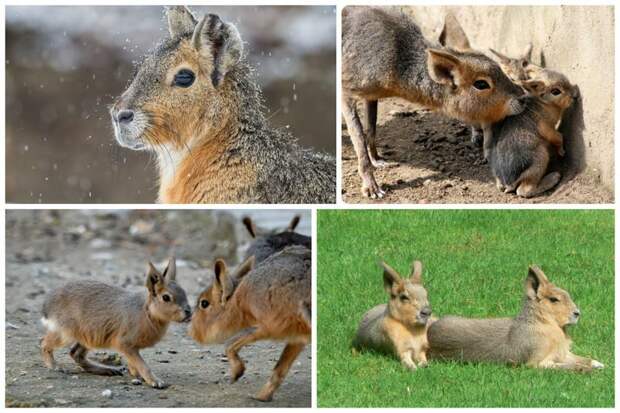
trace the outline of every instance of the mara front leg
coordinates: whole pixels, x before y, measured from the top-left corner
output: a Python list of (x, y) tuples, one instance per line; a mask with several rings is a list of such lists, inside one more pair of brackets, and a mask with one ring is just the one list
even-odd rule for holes
[(124, 348), (119, 350), (125, 357), (127, 359), (129, 371), (138, 374), (131, 374), (135, 376), (139, 375), (150, 386), (157, 389), (163, 389), (168, 387), (168, 385), (154, 375), (139, 353), (138, 349), (132, 348)]
[(378, 168), (393, 166), (397, 166), (398, 162), (389, 162), (379, 155), (376, 145), (376, 133), (378, 110), (378, 100), (372, 100), (370, 101), (363, 101), (365, 116), (365, 126), (364, 130), (367, 142), (367, 150), (373, 167)]
[(373, 167), (368, 153), (366, 140), (362, 125), (357, 111), (356, 100), (350, 97), (343, 97), (342, 106), (343, 113), (349, 134), (355, 150), (358, 161), (358, 173), (362, 181), (361, 191), (363, 195), (372, 198), (381, 198), (386, 194), (379, 186), (376, 181), (373, 172)]
[(242, 347), (262, 339), (266, 337), (265, 333), (259, 329), (255, 329), (246, 333), (245, 333), (237, 338), (232, 344), (227, 347), (226, 352), (231, 368), (231, 383), (235, 382), (245, 373), (245, 366), (243, 360), (240, 358), (238, 353)]

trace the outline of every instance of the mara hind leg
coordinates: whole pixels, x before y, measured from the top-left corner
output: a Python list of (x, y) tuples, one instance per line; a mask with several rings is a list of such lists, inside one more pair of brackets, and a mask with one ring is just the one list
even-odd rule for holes
[(77, 364), (85, 371), (92, 374), (108, 376), (119, 375), (123, 375), (124, 369), (105, 365), (91, 361), (87, 357), (88, 349), (79, 343), (75, 343), (70, 350), (70, 355)]
[(295, 343), (287, 343), (275, 367), (271, 377), (255, 397), (258, 401), (271, 401), (276, 390), (277, 390), (288, 373), (292, 364), (304, 348), (306, 344), (297, 342)]
[(60, 370), (58, 367), (53, 354), (54, 350), (63, 346), (66, 344), (63, 339), (63, 338), (59, 332), (52, 331), (48, 331), (45, 336), (41, 339), (40, 344), (41, 354), (45, 365), (50, 369), (55, 369)]
[(534, 154), (531, 166), (524, 171), (514, 183), (509, 186), (506, 191), (515, 187), (517, 195), (522, 197), (529, 198), (539, 195), (551, 189), (559, 182), (561, 175), (559, 172), (553, 172), (545, 175), (549, 161), (549, 153), (546, 147), (539, 147)]
[(350, 97), (343, 97), (342, 104), (343, 113), (349, 134), (355, 150), (358, 162), (358, 173), (362, 181), (362, 185), (361, 190), (363, 195), (372, 198), (382, 198), (385, 193), (379, 186), (376, 181), (373, 172), (374, 168), (369, 157), (366, 140), (362, 125), (357, 111), (356, 100)]
[(372, 165), (376, 168), (391, 166), (394, 166), (398, 164), (397, 162), (388, 162), (381, 156), (378, 153), (376, 145), (376, 132), (378, 109), (378, 100), (363, 101), (365, 116), (365, 123), (364, 128), (367, 141), (367, 148)]

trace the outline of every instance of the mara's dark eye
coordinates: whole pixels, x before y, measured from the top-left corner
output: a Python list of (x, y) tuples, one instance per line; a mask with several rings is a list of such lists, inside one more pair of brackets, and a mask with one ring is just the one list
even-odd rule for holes
[(410, 301), (409, 297), (406, 295), (400, 295), (400, 300), (403, 301)]
[(164, 302), (170, 302), (171, 300), (171, 299), (170, 295), (166, 294), (165, 294), (161, 296), (163, 297), (162, 298)]
[(558, 298), (554, 297), (549, 297), (549, 299), (552, 303), (556, 303), (560, 301)]
[(527, 60), (523, 60), (522, 63), (522, 67), (524, 68), (528, 66), (528, 62)]
[(188, 69), (181, 69), (174, 77), (174, 85), (185, 88), (190, 87), (193, 83), (195, 79), (195, 73)]
[(552, 89), (550, 93), (555, 96), (557, 96), (561, 94), (562, 93), (561, 90), (557, 89), (558, 88), (553, 88), (555, 89)]
[(489, 83), (487, 81), (483, 80), (476, 80), (473, 84), (474, 87), (479, 90), (489, 89), (490, 87)]
[(209, 305), (209, 301), (204, 299), (200, 301), (200, 304), (201, 308), (206, 309)]

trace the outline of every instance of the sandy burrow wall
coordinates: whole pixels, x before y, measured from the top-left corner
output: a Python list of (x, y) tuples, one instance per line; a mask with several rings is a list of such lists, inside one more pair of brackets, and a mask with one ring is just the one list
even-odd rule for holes
[(564, 134), (570, 163), (579, 170), (598, 178), (604, 187), (613, 192), (614, 163), (614, 11), (612, 6), (512, 6), (505, 7), (491, 6), (464, 7), (459, 6), (419, 7), (398, 7), (412, 16), (422, 29), (427, 38), (436, 40), (440, 32), (445, 14), (449, 10), (453, 12), (465, 30), (473, 48), (488, 52), (489, 46), (509, 56), (519, 55), (529, 42), (533, 43), (533, 62), (539, 63), (541, 49), (544, 53), (546, 67), (562, 72), (575, 84), (579, 86), (581, 98), (567, 117), (561, 130)]

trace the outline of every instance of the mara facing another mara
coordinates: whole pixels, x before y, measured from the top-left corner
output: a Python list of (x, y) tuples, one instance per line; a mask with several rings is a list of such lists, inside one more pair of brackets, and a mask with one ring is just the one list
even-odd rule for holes
[(215, 262), (215, 281), (199, 295), (193, 315), (189, 334), (198, 342), (204, 344), (215, 344), (227, 342), (226, 354), (231, 368), (231, 382), (236, 382), (245, 372), (245, 365), (238, 353), (243, 347), (260, 340), (285, 341), (285, 347), (274, 368), (272, 376), (254, 398), (260, 401), (270, 401), (286, 376), (290, 368), (304, 348), (310, 342), (311, 330), (311, 254), (310, 249), (297, 245), (285, 248), (269, 257), (255, 267), (255, 257), (250, 257), (234, 272), (229, 272), (223, 259)]
[(147, 294), (129, 292), (121, 288), (95, 281), (77, 281), (71, 282), (51, 292), (43, 304), (43, 315), (42, 322), (47, 331), (41, 342), (41, 352), (45, 365), (52, 369), (58, 369), (53, 354), (54, 350), (60, 347), (71, 345), (70, 355), (79, 366), (87, 372), (100, 375), (122, 375), (124, 369), (108, 366), (89, 360), (87, 354), (92, 349), (113, 349), (124, 355), (127, 360), (129, 373), (136, 378), (140, 378), (153, 387), (159, 389), (167, 387), (165, 383), (154, 375), (139, 353), (141, 349), (152, 347), (163, 338), (171, 321), (188, 322), (192, 316), (185, 292), (176, 282), (176, 265), (173, 257), (164, 271), (160, 273), (150, 263), (146, 279)]
[(550, 368), (586, 371), (603, 368), (603, 364), (593, 359), (576, 355), (570, 351), (571, 340), (567, 332), (568, 327), (577, 323), (582, 314), (567, 292), (551, 283), (540, 268), (531, 265), (525, 281), (525, 293), (521, 312), (513, 318), (475, 319), (451, 316), (441, 318), (431, 325), (428, 332), (428, 338), (430, 345), (430, 358), (435, 359), (448, 359), (469, 362), (492, 362), (518, 365), (523, 364), (536, 368)]
[(336, 203), (336, 162), (332, 156), (301, 148), (289, 134), (270, 127), (263, 113), (262, 96), (246, 57), (243, 41), (236, 27), (211, 13), (199, 20), (185, 7), (176, 6), (167, 8), (169, 36), (144, 59), (130, 85), (112, 107), (111, 113), (116, 139), (121, 146), (136, 150), (148, 150), (156, 153), (159, 169), (159, 203)]

